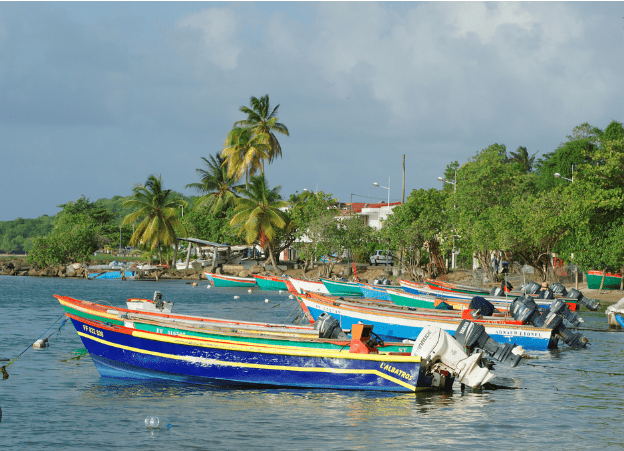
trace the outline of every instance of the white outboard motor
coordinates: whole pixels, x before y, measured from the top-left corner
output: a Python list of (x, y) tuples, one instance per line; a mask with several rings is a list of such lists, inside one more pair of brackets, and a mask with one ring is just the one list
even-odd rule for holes
[(481, 367), (483, 351), (468, 356), (462, 347), (448, 332), (433, 326), (425, 326), (415, 341), (411, 354), (420, 356), (428, 372), (450, 374), (459, 382), (473, 388), (477, 388), (490, 381), (495, 376), (485, 367)]

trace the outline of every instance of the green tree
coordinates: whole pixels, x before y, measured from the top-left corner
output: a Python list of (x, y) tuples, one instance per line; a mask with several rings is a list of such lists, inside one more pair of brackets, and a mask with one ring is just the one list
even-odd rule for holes
[(173, 197), (172, 191), (163, 189), (161, 176), (150, 175), (145, 183), (136, 185), (133, 189), (133, 198), (124, 202), (124, 206), (132, 207), (135, 211), (124, 218), (123, 224), (128, 224), (134, 221), (140, 221), (130, 241), (131, 245), (136, 246), (140, 245), (149, 246), (151, 250), (158, 248), (159, 252), (159, 259), (162, 265), (162, 246), (174, 245), (177, 255), (177, 233), (186, 236), (186, 231), (178, 216), (180, 207), (188, 206), (186, 201)]
[(225, 159), (218, 152), (215, 156), (210, 155), (210, 162), (207, 158), (201, 157), (208, 169), (199, 168), (195, 170), (200, 177), (201, 181), (185, 185), (190, 188), (198, 192), (202, 196), (197, 200), (197, 205), (205, 205), (211, 214), (216, 214), (234, 205), (234, 200), (239, 197), (236, 192), (241, 186), (237, 184), (241, 177), (229, 176), (225, 163)]
[(250, 98), (250, 107), (245, 106), (241, 106), (239, 110), (243, 113), (247, 115), (246, 119), (236, 122), (234, 126), (250, 129), (253, 133), (253, 138), (255, 142), (265, 146), (267, 156), (262, 158), (262, 172), (264, 172), (264, 158), (270, 163), (277, 157), (282, 155), (281, 146), (274, 133), (278, 133), (289, 136), (288, 128), (283, 124), (279, 122), (278, 114), (279, 104), (271, 110), (269, 98), (268, 94), (259, 98), (253, 97)]
[(287, 216), (279, 209), (286, 207), (287, 203), (281, 199), (280, 193), (281, 187), (279, 186), (269, 189), (265, 175), (251, 177), (248, 189), (242, 189), (241, 193), (245, 196), (236, 200), (235, 215), (229, 223), (234, 226), (241, 224), (240, 232), (244, 237), (247, 244), (258, 243), (264, 248), (268, 250), (269, 257), (275, 271), (278, 272), (274, 254), (274, 245), (279, 230), (287, 226)]
[(535, 159), (537, 152), (532, 155), (529, 155), (527, 148), (522, 146), (519, 146), (516, 152), (510, 152), (509, 157), (509, 162), (520, 164), (528, 174), (532, 171)]
[(246, 185), (247, 187), (249, 177), (255, 174), (259, 171), (263, 172), (263, 160), (268, 158), (267, 147), (258, 140), (251, 129), (238, 127), (230, 130), (221, 154), (224, 161), (222, 164), (227, 166), (227, 176), (239, 179), (245, 174)]
[(441, 246), (440, 240), (444, 240), (445, 235), (448, 236), (447, 242), (451, 243), (451, 248), (456, 231), (451, 227), (448, 209), (448, 201), (454, 194), (434, 189), (425, 190), (421, 189), (412, 191), (406, 203), (393, 209), (393, 213), (384, 224), (381, 230), (382, 237), (389, 242), (391, 249), (398, 251), (397, 259), (400, 265), (415, 279), (419, 279), (423, 276), (428, 277), (435, 274), (436, 270), (443, 273), (445, 268), (434, 268), (433, 263), (440, 267), (442, 261), (439, 250)]

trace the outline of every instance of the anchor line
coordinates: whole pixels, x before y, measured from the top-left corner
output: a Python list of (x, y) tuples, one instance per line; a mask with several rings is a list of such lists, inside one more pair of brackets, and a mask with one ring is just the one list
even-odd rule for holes
[(624, 376), (624, 373), (590, 370), (574, 369), (557, 367), (546, 365), (526, 363), (524, 364), (526, 365), (538, 368), (547, 368), (559, 370), (565, 370), (575, 372), (579, 372), (587, 374), (590, 373), (595, 373), (607, 375), (612, 376)]
[(286, 320), (296, 311), (298, 307), (300, 307), (299, 303), (297, 302), (296, 301), (295, 309), (293, 309), (289, 315), (279, 324), (281, 324), (285, 323)]
[[(34, 345), (30, 344), (27, 348), (22, 351), (19, 355), (14, 358), (8, 363), (0, 368), (0, 372), (2, 373), (3, 379), (8, 379), (9, 376), (6, 368), (12, 364), (30, 348)], [(35, 340), (35, 342), (45, 335), (60, 319), (65, 317), (64, 312), (52, 325)], [(43, 341), (47, 341), (52, 335), (60, 333), (61, 328), (67, 323), (67, 319), (66, 317), (59, 327), (57, 332), (53, 333)]]

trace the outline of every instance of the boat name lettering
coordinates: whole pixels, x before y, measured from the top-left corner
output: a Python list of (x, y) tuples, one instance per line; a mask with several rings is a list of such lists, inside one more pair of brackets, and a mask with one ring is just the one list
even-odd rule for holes
[(396, 375), (410, 381), (413, 379), (413, 376), (407, 373), (392, 366), (382, 362), (379, 367), (388, 372)]
[(181, 335), (185, 332), (179, 331), (175, 331), (169, 330), (165, 331), (164, 329), (156, 327), (156, 333), (165, 334), (176, 336), (179, 335)]
[(96, 336), (103, 337), (103, 332), (92, 327), (86, 326), (88, 325), (83, 325), (83, 329), (89, 333)]

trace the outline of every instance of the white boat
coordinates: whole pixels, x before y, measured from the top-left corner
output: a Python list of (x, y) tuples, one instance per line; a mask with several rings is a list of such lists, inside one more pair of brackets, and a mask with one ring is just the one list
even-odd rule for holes
[(329, 292), (325, 286), (321, 281), (304, 280), (290, 277), (288, 280), (293, 286), (296, 292), (300, 294), (304, 292), (313, 292), (325, 294), (329, 294)]
[(605, 312), (607, 316), (608, 320), (608, 328), (624, 328), (624, 297), (616, 303), (606, 308)]

